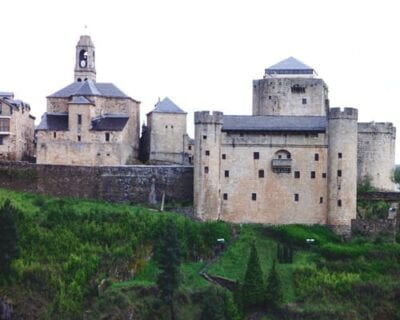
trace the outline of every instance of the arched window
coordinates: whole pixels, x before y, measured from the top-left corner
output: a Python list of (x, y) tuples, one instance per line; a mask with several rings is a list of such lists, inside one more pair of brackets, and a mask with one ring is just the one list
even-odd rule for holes
[(286, 150), (282, 149), (275, 152), (274, 157), (272, 160), (272, 168), (273, 172), (278, 173), (291, 173), (292, 161), (291, 153)]
[(291, 159), (291, 155), (289, 151), (282, 149), (278, 151), (275, 154), (275, 159)]

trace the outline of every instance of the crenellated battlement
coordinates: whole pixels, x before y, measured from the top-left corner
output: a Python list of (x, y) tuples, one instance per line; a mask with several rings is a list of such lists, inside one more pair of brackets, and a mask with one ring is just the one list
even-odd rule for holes
[(329, 120), (338, 119), (357, 120), (358, 118), (358, 109), (352, 108), (344, 108), (344, 110), (343, 110), (340, 108), (331, 108), (330, 110), (329, 108), (328, 118)]
[(194, 120), (195, 124), (218, 124), (222, 125), (223, 123), (223, 112), (218, 111), (214, 111), (211, 113), (208, 111), (198, 111), (200, 112), (195, 112), (194, 116)]
[(375, 133), (390, 134), (394, 136), (396, 135), (396, 129), (393, 125), (393, 123), (387, 122), (376, 122), (372, 121), (374, 122), (362, 123), (358, 123), (358, 132), (361, 133)]

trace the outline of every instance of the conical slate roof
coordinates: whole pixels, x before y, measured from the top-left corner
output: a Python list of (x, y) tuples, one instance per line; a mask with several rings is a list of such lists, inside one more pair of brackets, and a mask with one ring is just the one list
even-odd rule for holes
[(265, 73), (268, 74), (313, 74), (315, 70), (302, 62), (298, 60), (293, 57), (290, 57), (286, 59), (281, 61), (276, 64), (269, 67), (269, 68), (265, 69)]
[(154, 110), (153, 108), (152, 112), (159, 113), (186, 113), (181, 109), (173, 102), (167, 97), (160, 101), (156, 104)]

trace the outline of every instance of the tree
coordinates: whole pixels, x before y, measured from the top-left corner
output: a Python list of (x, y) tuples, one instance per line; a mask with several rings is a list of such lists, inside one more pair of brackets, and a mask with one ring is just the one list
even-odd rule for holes
[(263, 306), (264, 296), (264, 284), (263, 277), (258, 255), (255, 244), (253, 242), (251, 249), (246, 272), (244, 280), (242, 287), (242, 300), (243, 306), (245, 310), (250, 310), (259, 307)]
[(18, 238), (17, 231), (15, 223), (15, 219), (17, 215), (17, 211), (12, 205), (8, 198), (0, 209), (0, 274), (7, 276), (9, 273), (12, 260), (18, 257), (19, 253), (18, 246)]
[(158, 265), (161, 271), (158, 277), (157, 282), (160, 292), (160, 298), (165, 304), (169, 306), (171, 315), (171, 319), (175, 319), (174, 294), (179, 285), (179, 268), (181, 261), (181, 257), (176, 227), (173, 220), (169, 219), (166, 223), (160, 241), (158, 251)]
[(202, 311), (200, 319), (203, 320), (226, 320), (224, 306), (225, 302), (224, 301), (224, 293), (219, 290), (213, 286), (209, 286), (205, 292), (202, 305)]
[(392, 181), (397, 184), (400, 184), (400, 166), (398, 166), (396, 165), (392, 172)]
[(265, 299), (266, 297), (266, 302), (268, 306), (276, 308), (277, 307), (282, 303), (283, 299), (281, 284), (281, 283), (278, 272), (277, 272), (275, 264), (275, 260), (274, 259), (267, 281), (266, 290)]

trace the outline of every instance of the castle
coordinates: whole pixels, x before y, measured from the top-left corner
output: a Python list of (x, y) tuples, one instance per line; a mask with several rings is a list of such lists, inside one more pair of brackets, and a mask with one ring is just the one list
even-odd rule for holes
[[(195, 140), (188, 138), (186, 113), (168, 98), (159, 101), (147, 116), (147, 124), (143, 125), (141, 138), (139, 130), (140, 102), (129, 97), (111, 83), (96, 83), (95, 49), (90, 36), (83, 35), (76, 46), (76, 61), (73, 83), (47, 97), (47, 110), (36, 130), (37, 147), (36, 151), (37, 163), (94, 166), (117, 166), (144, 163), (151, 165), (169, 164), (194, 165), (193, 189), (194, 215), (203, 220), (224, 220), (239, 223), (253, 222), (278, 224), (299, 223), (331, 225), (338, 229), (347, 228), (356, 216), (356, 184), (368, 178), (377, 189), (394, 190), (391, 175), (395, 162), (395, 129), (391, 123), (358, 123), (358, 110), (353, 108), (330, 108), (328, 87), (312, 68), (293, 58), (286, 59), (266, 69), (263, 78), (253, 81), (253, 98), (252, 115), (242, 116), (205, 111), (195, 112)], [(0, 113), (0, 125), (4, 117)], [(151, 186), (155, 188), (153, 176)]]
[(194, 194), (194, 208), (196, 216), (204, 220), (224, 220), (239, 223), (251, 222), (279, 224), (295, 223), (328, 224), (338, 229), (347, 228), (356, 216), (357, 182), (369, 177), (376, 188), (393, 190), (394, 186), (389, 178), (395, 162), (395, 129), (391, 123), (358, 123), (358, 110), (351, 108), (329, 108), (328, 87), (312, 68), (293, 58), (289, 58), (266, 69), (264, 78), (253, 82), (253, 116), (237, 116), (205, 111), (195, 113)]

